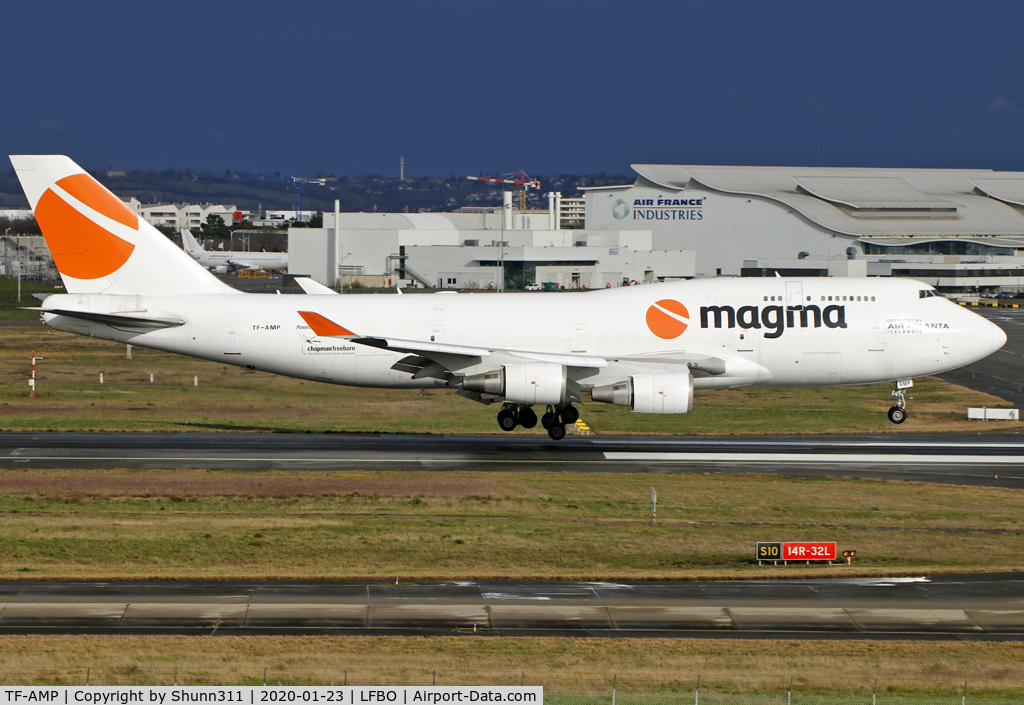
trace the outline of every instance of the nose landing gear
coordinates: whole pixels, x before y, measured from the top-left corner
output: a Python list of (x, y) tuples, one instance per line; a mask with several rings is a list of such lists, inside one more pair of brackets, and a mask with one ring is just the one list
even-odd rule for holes
[(900, 406), (893, 406), (888, 410), (887, 415), (889, 419), (892, 423), (899, 424), (905, 420), (906, 416), (906, 412), (904, 408)]
[(905, 390), (913, 386), (912, 380), (908, 379), (902, 379), (896, 381), (897, 387), (891, 394), (896, 400), (896, 404), (888, 410), (887, 415), (890, 421), (895, 424), (900, 424), (904, 422), (907, 416), (906, 407)]

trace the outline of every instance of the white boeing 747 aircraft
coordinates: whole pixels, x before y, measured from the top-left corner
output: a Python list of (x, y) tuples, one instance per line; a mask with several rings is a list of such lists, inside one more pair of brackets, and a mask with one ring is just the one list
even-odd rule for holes
[(188, 229), (182, 228), (181, 232), (184, 250), (194, 259), (207, 268), (219, 274), (225, 274), (238, 269), (255, 269), (278, 270), (287, 268), (288, 260), (288, 253), (270, 252), (239, 252), (207, 251), (202, 248)]
[(595, 401), (625, 406), (642, 413), (685, 413), (691, 410), (694, 390), (751, 386), (810, 386), (897, 382), (889, 418), (899, 424), (906, 416), (903, 391), (913, 377), (940, 373), (975, 361), (997, 351), (1007, 339), (1000, 327), (938, 295), (932, 287), (913, 280), (869, 278), (792, 278), (706, 279), (577, 293), (381, 295), (342, 296), (326, 293), (286, 296), (242, 293), (222, 283), (65, 156), (11, 156), (68, 293), (47, 297), (40, 308), (42, 320), (54, 329), (306, 379), (353, 386), (404, 388), (449, 388), (476, 402), (501, 404), (497, 420), (504, 431), (536, 425), (538, 417), (553, 439), (565, 437), (565, 426), (578, 418), (577, 404), (587, 393)]

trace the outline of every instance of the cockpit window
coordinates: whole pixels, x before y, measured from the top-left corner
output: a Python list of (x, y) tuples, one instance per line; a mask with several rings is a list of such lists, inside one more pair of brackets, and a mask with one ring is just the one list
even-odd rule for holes
[(919, 298), (942, 297), (942, 294), (936, 290), (932, 289), (930, 290), (919, 290)]

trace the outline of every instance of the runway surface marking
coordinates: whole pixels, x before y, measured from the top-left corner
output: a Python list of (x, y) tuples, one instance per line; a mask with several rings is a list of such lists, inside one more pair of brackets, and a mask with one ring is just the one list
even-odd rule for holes
[(773, 462), (806, 463), (905, 463), (926, 464), (947, 463), (1020, 464), (1024, 461), (1023, 456), (943, 455), (819, 453), (794, 454), (774, 453), (745, 453), (723, 452), (708, 453), (694, 452), (603, 452), (606, 460), (621, 461), (705, 462)]
[(622, 583), (616, 582), (472, 581), (391, 583), (331, 582), (220, 582), (38, 583), (0, 582), (0, 633), (205, 633), (209, 634), (326, 633), (377, 635), (390, 633), (467, 635), (479, 630), (494, 635), (605, 636), (716, 638), (875, 639), (1020, 640), (1024, 638), (1024, 603), (1020, 600), (1022, 580), (1017, 574), (985, 574), (938, 578), (888, 578)]
[[(652, 444), (684, 445), (772, 446), (795, 447), (826, 445), (836, 447), (927, 448), (962, 448), (966, 442), (930, 441), (821, 441), (812, 438), (796, 441), (750, 440), (704, 440), (697, 438), (684, 439), (656, 438), (643, 439)], [(1024, 449), (1024, 443), (1002, 442), (995, 443), (969, 442), (970, 448), (991, 448)], [(622, 440), (606, 439), (592, 439), (590, 443), (597, 445), (621, 444)]]
[[(294, 456), (263, 456), (249, 457), (232, 455), (230, 451), (221, 456), (175, 456), (154, 454), (145, 456), (115, 456), (65, 455), (58, 452), (50, 453), (33, 452), (30, 456), (16, 451), (7, 457), (23, 460), (107, 461), (111, 462), (132, 461), (232, 462), (286, 462), (331, 463), (343, 461), (365, 463), (441, 463), (480, 464), (480, 459), (451, 458), (434, 456), (427, 458), (414, 457), (368, 458), (340, 454), (324, 458), (309, 458), (308, 454), (297, 450)], [(579, 464), (580, 460), (553, 460), (549, 459), (531, 460), (502, 460), (501, 464)]]

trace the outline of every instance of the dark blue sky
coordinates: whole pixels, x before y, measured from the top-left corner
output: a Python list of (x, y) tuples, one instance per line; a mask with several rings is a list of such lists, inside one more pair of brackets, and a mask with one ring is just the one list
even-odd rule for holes
[(311, 175), (315, 172), (397, 174), (399, 155), (407, 157), (406, 176), (491, 173), (524, 169), (529, 173), (628, 173), (630, 163), (809, 165), (823, 166), (970, 167), (1024, 170), (1024, 47), (1024, 2), (699, 2), (479, 2), (264, 2), (93, 2), (36, 0), (6, 5), (0, 63), (6, 70), (0, 137), (3, 153), (66, 153), (87, 168), (205, 168)]

